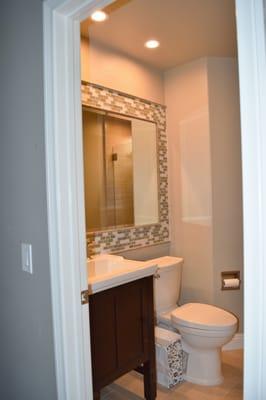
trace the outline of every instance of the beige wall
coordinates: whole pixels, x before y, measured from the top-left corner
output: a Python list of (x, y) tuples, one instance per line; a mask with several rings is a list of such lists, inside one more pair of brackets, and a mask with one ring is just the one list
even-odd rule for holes
[(141, 260), (139, 261), (146, 260), (144, 261), (151, 259), (165, 256), (169, 255), (169, 247), (170, 247), (169, 243), (164, 243), (162, 244), (152, 245), (136, 249), (134, 249), (120, 252), (118, 253), (126, 258), (136, 260)]
[[(184, 211), (186, 204), (182, 204), (182, 198), (186, 201), (182, 188), (190, 185), (188, 180), (182, 183), (182, 176), (184, 181), (185, 171), (182, 171), (181, 157), (182, 132), (184, 135), (184, 124), (207, 111), (208, 109), (207, 64), (206, 59), (200, 59), (191, 63), (168, 70), (165, 74), (165, 100), (167, 108), (167, 122), (169, 169), (170, 224), (171, 226), (171, 254), (175, 256), (180, 256), (184, 257), (182, 293), (181, 301), (185, 303), (192, 300), (196, 300), (206, 302), (211, 302), (212, 282), (212, 259), (211, 255), (212, 243), (212, 231), (211, 224), (207, 225), (196, 223), (190, 223), (186, 222)], [(209, 135), (209, 128), (207, 123), (200, 132), (207, 140)], [(187, 151), (191, 157), (197, 158), (197, 150), (190, 148)], [(192, 131), (190, 128), (195, 140), (198, 130)], [(197, 167), (196, 159), (193, 167)]]
[[(240, 317), (240, 330), (242, 330), (242, 291), (221, 291), (221, 271), (234, 270), (242, 270), (242, 214), (239, 107), (237, 73), (235, 60), (224, 58), (210, 58), (199, 60), (170, 70), (165, 73), (165, 99), (167, 107), (169, 154), (171, 229), (172, 238), (171, 255), (182, 255), (184, 259), (183, 281), (181, 302), (200, 301), (214, 304), (229, 309)], [(194, 185), (193, 181), (203, 173), (205, 176), (201, 185)], [(185, 162), (189, 155), (189, 162)], [(195, 147), (197, 140), (199, 145)], [(182, 204), (182, 198), (186, 205)]]
[(159, 71), (125, 55), (99, 44), (81, 37), (81, 78), (86, 81), (114, 89), (139, 97), (162, 104), (164, 104), (163, 74)]
[(192, 114), (181, 121), (179, 126), (180, 132), (180, 158), (181, 180), (182, 221), (205, 225), (210, 223), (211, 213), (211, 167), (210, 146), (209, 123), (209, 113), (207, 108)]
[(240, 291), (221, 291), (221, 271), (240, 270), (242, 280), (243, 278), (242, 205), (241, 153), (240, 148), (241, 144), (240, 129), (239, 98), (238, 75), (236, 59), (228, 58), (211, 58), (207, 60), (208, 80), (209, 107), (211, 142), (212, 188), (213, 226), (213, 239), (214, 303), (231, 310), (242, 318), (243, 306), (243, 297), (242, 286)]

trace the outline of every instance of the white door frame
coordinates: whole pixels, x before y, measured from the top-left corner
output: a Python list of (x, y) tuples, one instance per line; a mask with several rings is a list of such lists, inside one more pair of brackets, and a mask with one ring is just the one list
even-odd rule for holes
[[(92, 388), (90, 350), (89, 319), (88, 307), (80, 304), (80, 292), (87, 286), (84, 197), (81, 112), (80, 77), (80, 21), (90, 15), (93, 10), (113, 2), (113, 0), (45, 0), (43, 7), (44, 35), (44, 70), (46, 165), (50, 262), (56, 372), (58, 400), (92, 400)], [(265, 139), (266, 125), (266, 85), (265, 26), (263, 16), (263, 0), (236, 0), (240, 82), (243, 176), (244, 218), (244, 241), (245, 337), (244, 400), (258, 400), (266, 398), (266, 368), (265, 364), (266, 356), (266, 319), (263, 314), (266, 309), (265, 282), (265, 259), (266, 217), (263, 207), (266, 202), (266, 143)]]
[(239, 64), (241, 119), (242, 158), (243, 190), (244, 238), (244, 395), (246, 400), (258, 400), (266, 398), (266, 321), (265, 315), (266, 306), (266, 212), (266, 81), (265, 25), (263, 0), (237, 0), (237, 25)]

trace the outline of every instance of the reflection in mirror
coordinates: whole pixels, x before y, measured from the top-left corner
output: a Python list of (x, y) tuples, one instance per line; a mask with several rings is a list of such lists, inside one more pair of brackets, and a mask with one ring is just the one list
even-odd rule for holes
[(158, 197), (157, 141), (157, 131), (155, 123), (127, 117), (112, 113), (103, 112), (92, 108), (83, 107), (82, 111), (83, 119), (84, 176), (85, 184), (86, 230), (89, 232), (109, 229), (113, 227), (129, 227), (159, 223)]

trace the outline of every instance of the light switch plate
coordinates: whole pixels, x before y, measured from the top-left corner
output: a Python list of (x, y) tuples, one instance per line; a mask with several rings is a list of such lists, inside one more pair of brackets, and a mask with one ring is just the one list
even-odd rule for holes
[(21, 254), (22, 266), (22, 270), (31, 274), (33, 274), (32, 255), (32, 245), (27, 243), (21, 243)]

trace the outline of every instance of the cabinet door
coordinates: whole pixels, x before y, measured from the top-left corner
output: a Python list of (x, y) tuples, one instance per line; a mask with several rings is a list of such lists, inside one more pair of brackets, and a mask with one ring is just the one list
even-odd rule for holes
[(148, 277), (114, 288), (95, 294), (90, 297), (90, 318), (93, 379), (94, 391), (97, 391), (123, 374), (139, 366), (148, 360), (154, 351), (153, 298), (153, 277)]
[(91, 341), (92, 365), (93, 382), (96, 390), (101, 387), (100, 382), (105, 381), (107, 377), (112, 375), (117, 368), (116, 339), (115, 323), (116, 325), (114, 293), (108, 290), (97, 294), (90, 297), (90, 319)]
[(122, 286), (117, 290), (116, 299), (116, 321), (118, 354), (118, 364), (120, 368), (133, 364), (136, 366), (143, 361), (145, 357), (146, 349), (144, 337), (147, 326), (147, 322), (145, 319), (146, 312), (145, 311), (146, 306), (145, 297), (145, 290), (146, 288), (145, 281), (144, 279)]

